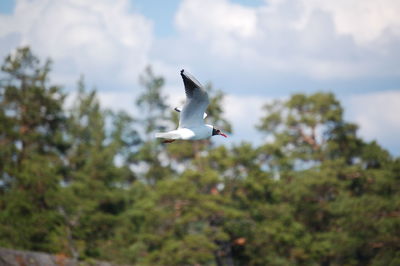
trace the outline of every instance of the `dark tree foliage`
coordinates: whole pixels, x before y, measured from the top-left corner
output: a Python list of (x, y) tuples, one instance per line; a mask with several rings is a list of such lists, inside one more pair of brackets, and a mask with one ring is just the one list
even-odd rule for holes
[[(136, 265), (400, 265), (400, 158), (395, 158), (375, 142), (366, 142), (357, 135), (357, 125), (344, 120), (342, 106), (333, 93), (295, 94), (285, 100), (268, 103), (257, 127), (265, 136), (264, 144), (257, 146), (248, 143), (216, 145), (212, 139), (192, 142), (179, 141), (166, 145), (153, 138), (153, 133), (177, 125), (178, 114), (168, 105), (163, 91), (164, 79), (147, 68), (140, 79), (142, 92), (136, 102), (140, 121), (123, 112), (112, 112), (101, 107), (95, 90), (87, 90), (81, 78), (71, 107), (64, 104), (65, 95), (59, 87), (49, 84), (50, 61), (41, 64), (28, 48), (20, 48), (6, 58), (2, 68), (0, 90), (0, 245), (4, 247), (59, 253), (90, 263), (94, 259)], [(223, 107), (224, 94), (207, 85), (211, 101), (206, 122), (232, 134), (232, 127), (225, 117)]]
[(60, 191), (59, 183), (61, 178), (62, 155), (66, 152), (67, 146), (63, 138), (63, 132), (66, 128), (66, 116), (63, 109), (63, 103), (65, 96), (58, 86), (49, 85), (49, 75), (50, 61), (41, 64), (27, 47), (18, 50), (6, 58), (2, 68), (2, 75), (0, 91), (0, 191), (0, 242), (2, 246), (26, 249), (56, 251), (51, 239), (57, 234), (57, 227), (60, 220), (57, 210), (57, 195)]
[(137, 178), (129, 167), (134, 155), (134, 147), (140, 142), (138, 134), (132, 127), (133, 120), (127, 113), (113, 113), (101, 108), (94, 90), (87, 92), (84, 85), (83, 78), (78, 82), (78, 93), (69, 114), (68, 125), (66, 137), (70, 145), (65, 157), (66, 166), (64, 170), (62, 203), (59, 207), (63, 218), (64, 226), (63, 230), (66, 235), (65, 247), (74, 258), (82, 257), (109, 258), (112, 251), (108, 246), (108, 239), (112, 236), (118, 221), (118, 216), (126, 209), (123, 188), (130, 185)]

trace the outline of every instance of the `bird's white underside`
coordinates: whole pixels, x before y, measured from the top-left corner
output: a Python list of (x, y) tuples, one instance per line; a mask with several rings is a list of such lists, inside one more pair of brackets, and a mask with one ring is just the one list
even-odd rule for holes
[(212, 125), (208, 125), (204, 124), (204, 125), (196, 127), (190, 128), (178, 128), (178, 129), (163, 133), (156, 133), (156, 138), (172, 139), (177, 140), (181, 139), (182, 140), (196, 140), (205, 139), (211, 137), (213, 129)]

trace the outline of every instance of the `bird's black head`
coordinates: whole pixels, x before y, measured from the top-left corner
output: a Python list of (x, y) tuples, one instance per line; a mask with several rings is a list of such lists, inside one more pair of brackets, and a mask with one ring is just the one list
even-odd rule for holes
[(213, 128), (212, 135), (212, 136), (216, 135), (220, 135), (225, 137), (226, 139), (227, 137), (227, 135), (223, 133), (218, 129)]

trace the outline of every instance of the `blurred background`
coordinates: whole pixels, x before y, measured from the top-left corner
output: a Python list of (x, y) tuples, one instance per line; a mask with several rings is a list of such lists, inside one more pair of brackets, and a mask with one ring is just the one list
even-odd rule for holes
[(84, 74), (89, 87), (96, 87), (103, 105), (114, 109), (121, 108), (132, 110), (132, 101), (138, 94), (138, 76), (147, 65), (151, 65), (156, 73), (164, 77), (166, 82), (164, 90), (168, 97), (168, 104), (175, 105), (183, 99), (179, 70), (184, 68), (191, 72), (203, 83), (212, 82), (214, 86), (226, 93), (226, 106), (236, 106), (241, 108), (224, 108), (235, 129), (234, 141), (247, 140), (261, 141), (253, 126), (261, 115), (261, 106), (268, 100), (287, 97), (294, 92), (330, 91), (335, 93), (345, 107), (345, 118), (360, 125), (360, 135), (369, 140), (376, 140), (395, 155), (400, 155), (400, 115), (400, 91), (400, 56), (398, 52), (400, 21), (397, 14), (400, 10), (398, 2), (393, 0), (377, 1), (293, 1), (274, 0), (270, 1), (253, 0), (209, 1), (136, 1), (16, 1), (3, 0), (0, 5), (0, 56), (3, 57), (18, 46), (29, 45), (37, 55), (54, 60), (52, 80), (70, 90), (74, 88), (78, 75)]
[[(353, 0), (341, 1), (291, 0), (173, 0), (169, 1), (121, 0), (84, 1), (72, 0), (1, 0), (0, 5), (0, 54), (2, 66), (0, 89), (0, 190), (0, 247), (47, 252), (77, 261), (103, 260), (119, 263), (148, 265), (400, 265), (399, 245), (400, 119), (400, 2), (395, 0)], [(154, 132), (174, 128), (179, 118), (172, 108), (182, 105), (184, 90), (179, 72), (182, 68), (188, 70), (206, 87), (211, 98), (208, 122), (229, 133), (229, 139), (214, 138), (193, 143), (181, 142), (165, 145), (153, 139)]]

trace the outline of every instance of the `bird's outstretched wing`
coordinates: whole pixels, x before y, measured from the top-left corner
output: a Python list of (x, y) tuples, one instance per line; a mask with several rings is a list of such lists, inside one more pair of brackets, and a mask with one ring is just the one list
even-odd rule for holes
[[(175, 107), (174, 109), (175, 111), (180, 113), (182, 111), (182, 107)], [(204, 119), (208, 116), (207, 113), (204, 113), (203, 115), (203, 119)]]
[(185, 88), (186, 98), (180, 117), (179, 126), (181, 128), (188, 128), (193, 127), (200, 126), (204, 124), (203, 116), (207, 107), (209, 103), (208, 95), (201, 84), (191, 75), (187, 71), (181, 70), (181, 76), (182, 76)]

